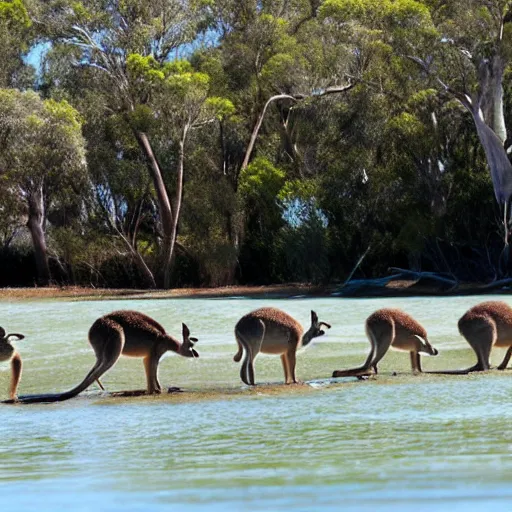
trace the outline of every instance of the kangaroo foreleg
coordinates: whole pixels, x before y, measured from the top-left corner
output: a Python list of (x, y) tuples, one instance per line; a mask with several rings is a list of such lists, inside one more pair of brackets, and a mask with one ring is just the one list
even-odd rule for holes
[(286, 355), (287, 355), (289, 370), (289, 377), (286, 383), (289, 384), (293, 383), (297, 383), (295, 370), (296, 372), (296, 348), (291, 346)]
[(290, 378), (290, 373), (288, 360), (287, 355), (286, 353), (281, 355), (281, 359), (285, 377), (285, 383), (288, 383)]
[(159, 358), (154, 355), (151, 355), (143, 359), (146, 374), (147, 382), (147, 393), (150, 394), (161, 393), (161, 387), (157, 375), (158, 366), (159, 362)]
[(410, 354), (411, 366), (413, 373), (422, 373), (421, 362), (421, 360), (419, 352), (411, 351)]
[(11, 360), (11, 382), (9, 395), (11, 400), (16, 400), (17, 396), (17, 389), (21, 378), (22, 368), (22, 361), (20, 356), (16, 351)]

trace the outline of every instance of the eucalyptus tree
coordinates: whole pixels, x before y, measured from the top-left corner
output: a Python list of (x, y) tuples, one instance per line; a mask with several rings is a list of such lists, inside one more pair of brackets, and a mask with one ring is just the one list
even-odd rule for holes
[(21, 92), (15, 89), (0, 89), (0, 180), (0, 186), (4, 192), (13, 196), (18, 204), (22, 205), (32, 239), (38, 274), (39, 284), (47, 285), (51, 280), (45, 231), (48, 211), (58, 196), (72, 189), (79, 193), (81, 183), (86, 186), (85, 144), (81, 130), (81, 119), (77, 111), (65, 101), (42, 100), (36, 92)]
[[(178, 226), (183, 190), (183, 170), (187, 137), (197, 120), (207, 109), (203, 109), (208, 91), (208, 77), (200, 73), (195, 73), (183, 60), (173, 63), (182, 52), (190, 52), (190, 46), (196, 39), (199, 29), (204, 27), (203, 5), (209, 2), (172, 0), (146, 1), (126, 0), (122, 2), (103, 0), (91, 0), (82, 2), (53, 1), (41, 3), (34, 16), (54, 45), (72, 47), (71, 57), (75, 66), (92, 69), (100, 91), (108, 98), (107, 111), (119, 114), (128, 125), (145, 159), (158, 205), (161, 239), (159, 268), (164, 270), (160, 283), (169, 288), (171, 265)], [(176, 151), (177, 157), (171, 168), (163, 168), (163, 157), (151, 136), (163, 135), (166, 127), (170, 127), (165, 136), (172, 138), (171, 144)], [(165, 149), (169, 149), (169, 144), (159, 137)], [(168, 176), (173, 174), (175, 183), (169, 183)], [(166, 99), (161, 105), (156, 102)], [(171, 197), (170, 189), (175, 189)]]
[(423, 80), (436, 88), (441, 97), (446, 101), (456, 99), (471, 115), (480, 142), (484, 150), (492, 179), (496, 199), (503, 208), (504, 240), (507, 247), (512, 224), (509, 212), (512, 193), (512, 167), (507, 154), (510, 150), (505, 119), (504, 100), (504, 76), (511, 57), (512, 2), (505, 0), (424, 1), (408, 0), (326, 0), (322, 6), (322, 14), (342, 26), (352, 26), (356, 23), (392, 50), (395, 57), (403, 61), (408, 60), (416, 65), (423, 76)]
[(471, 115), (480, 141), (484, 150), (491, 175), (496, 199), (503, 208), (504, 242), (508, 246), (512, 223), (512, 213), (509, 208), (512, 195), (512, 167), (508, 155), (512, 147), (508, 137), (505, 117), (504, 76), (512, 57), (512, 2), (504, 0), (465, 0), (434, 3), (431, 13), (433, 23), (438, 34), (437, 53), (430, 55), (425, 52), (409, 56), (424, 70), (435, 79), (440, 88), (450, 96), (457, 99)]
[[(225, 232), (231, 246), (229, 261), (235, 264), (246, 237), (257, 223), (252, 221), (266, 217), (252, 207), (257, 202), (247, 200), (247, 194), (241, 192), (248, 176), (271, 167), (276, 159), (290, 171), (290, 179), (297, 177), (307, 168), (298, 139), (304, 125), (296, 122), (305, 106), (305, 113), (314, 109), (318, 99), (347, 91), (354, 86), (346, 77), (349, 59), (346, 47), (332, 44), (331, 35), (317, 20), (319, 2), (302, 0), (287, 1), (241, 2), (225, 0), (211, 3), (209, 11), (218, 35), (218, 44), (194, 55), (198, 68), (210, 74), (213, 94), (228, 98), (236, 106), (236, 114), (219, 119), (216, 141), (211, 138), (215, 156), (214, 172), (226, 187), (226, 193), (234, 199), (221, 205)], [(254, 159), (260, 160), (246, 173)], [(261, 242), (260, 247), (268, 247), (267, 243)], [(262, 174), (261, 183), (267, 182)]]
[(33, 40), (34, 33), (31, 20), (26, 5), (28, 3), (21, 0), (13, 0), (9, 1), (0, 1), (0, 61), (2, 64), (0, 68), (0, 87), (23, 86), (31, 79), (31, 72), (30, 67), (23, 62), (23, 56), (30, 50), (30, 45)]

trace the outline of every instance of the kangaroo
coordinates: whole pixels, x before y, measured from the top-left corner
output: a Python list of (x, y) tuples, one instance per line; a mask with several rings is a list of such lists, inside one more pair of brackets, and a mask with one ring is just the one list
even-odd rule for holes
[(9, 395), (11, 400), (16, 400), (17, 394), (17, 389), (21, 378), (22, 368), (22, 361), (20, 356), (10, 342), (10, 338), (13, 337), (18, 340), (24, 339), (24, 335), (16, 333), (6, 334), (6, 331), (0, 326), (0, 361), (11, 361), (11, 379)]
[(305, 334), (302, 327), (293, 317), (278, 309), (270, 307), (264, 307), (251, 312), (240, 319), (235, 328), (235, 335), (238, 345), (238, 352), (233, 358), (235, 362), (240, 362), (244, 350), (245, 356), (240, 373), (241, 380), (248, 385), (255, 385), (254, 378), (254, 361), (258, 353), (277, 354), (281, 355), (281, 359), (284, 371), (286, 384), (297, 383), (295, 372), (296, 362), (296, 352), (300, 347), (308, 345), (313, 338), (326, 334), (320, 327), (324, 326), (330, 329), (330, 325), (324, 322), (319, 322), (317, 314), (311, 310), (311, 326)]
[(441, 374), (466, 374), (477, 371), (486, 371), (490, 369), (490, 355), (493, 346), (508, 348), (502, 363), (496, 369), (505, 371), (512, 355), (512, 309), (507, 303), (500, 301), (487, 301), (476, 305), (468, 310), (458, 321), (458, 328), (460, 333), (467, 341), (476, 354), (477, 362), (473, 367), (463, 370), (429, 372)]
[(371, 345), (370, 352), (365, 362), (361, 367), (344, 370), (333, 371), (333, 377), (364, 376), (379, 372), (377, 366), (390, 347), (397, 350), (410, 352), (410, 359), (413, 372), (418, 373), (422, 372), (420, 357), (420, 353), (436, 356), (438, 352), (428, 341), (426, 331), (422, 325), (409, 315), (400, 309), (383, 308), (376, 311), (366, 319), (366, 333)]
[(17, 402), (26, 403), (49, 402), (63, 401), (74, 397), (91, 385), (94, 381), (98, 381), (101, 376), (115, 364), (121, 355), (143, 358), (147, 381), (147, 394), (154, 394), (161, 393), (161, 386), (158, 380), (157, 372), (160, 359), (164, 353), (170, 350), (184, 357), (200, 357), (194, 348), (197, 338), (190, 337), (190, 331), (186, 325), (182, 324), (183, 343), (166, 333), (164, 328), (152, 318), (140, 312), (128, 310), (122, 310), (113, 312), (101, 317), (94, 322), (89, 331), (89, 341), (95, 353), (97, 361), (81, 383), (69, 391), (58, 394), (28, 395), (19, 397)]

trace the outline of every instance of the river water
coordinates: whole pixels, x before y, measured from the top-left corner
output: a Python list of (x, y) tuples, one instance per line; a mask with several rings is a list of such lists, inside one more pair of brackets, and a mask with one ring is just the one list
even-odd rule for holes
[[(431, 343), (441, 352), (437, 357), (423, 358), (424, 370), (463, 368), (474, 364), (474, 355), (456, 329), (459, 316), (483, 297), (379, 299), (322, 299), (254, 300), (233, 297), (229, 299), (197, 299), (0, 302), (0, 324), (10, 332), (24, 332), (26, 339), (16, 344), (25, 362), (20, 394), (66, 390), (81, 381), (95, 360), (87, 339), (87, 331), (96, 318), (115, 309), (136, 309), (151, 315), (177, 336), (184, 321), (199, 341), (200, 360), (189, 360), (173, 354), (160, 362), (161, 386), (180, 386), (185, 393), (149, 397), (113, 398), (94, 387), (68, 403), (0, 406), (0, 510), (51, 512), (58, 510), (139, 511), (156, 510), (211, 511), (394, 510), (512, 510), (512, 370), (465, 376), (411, 375), (408, 354), (390, 351), (379, 365), (380, 376), (365, 383), (346, 378), (334, 383), (326, 379), (334, 370), (363, 363), (369, 347), (364, 331), (364, 319), (378, 307), (402, 307), (426, 326)], [(237, 349), (233, 334), (233, 326), (244, 313), (264, 305), (280, 307), (307, 325), (313, 308), (333, 329), (298, 355), (297, 377), (310, 384), (282, 387), (283, 373), (278, 356), (259, 356), (255, 366), (256, 382), (263, 384), (251, 390), (239, 382), (239, 365), (231, 360)], [(144, 388), (145, 382), (141, 360), (124, 358), (101, 379), (108, 391)], [(6, 397), (10, 373), (5, 362), (0, 367), (0, 397)], [(492, 363), (497, 364), (505, 353), (496, 349)], [(494, 297), (512, 303), (512, 297)]]

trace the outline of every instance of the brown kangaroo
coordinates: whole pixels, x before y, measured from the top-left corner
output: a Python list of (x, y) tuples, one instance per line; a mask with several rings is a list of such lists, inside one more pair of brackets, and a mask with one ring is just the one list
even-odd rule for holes
[(465, 338), (477, 356), (477, 363), (473, 366), (464, 370), (444, 371), (428, 372), (442, 374), (466, 374), (477, 371), (486, 371), (490, 369), (490, 356), (493, 346), (508, 348), (502, 363), (496, 369), (505, 371), (512, 355), (512, 308), (503, 301), (485, 301), (471, 308), (459, 319), (458, 326), (460, 334)]
[(383, 308), (376, 311), (366, 319), (366, 333), (371, 345), (370, 352), (364, 364), (360, 367), (344, 370), (333, 371), (333, 377), (362, 376), (378, 373), (377, 365), (391, 347), (397, 350), (410, 352), (410, 359), (413, 372), (422, 372), (420, 357), (420, 353), (436, 356), (438, 352), (428, 341), (426, 331), (422, 325), (409, 315), (400, 309)]
[(200, 357), (193, 347), (197, 339), (190, 336), (190, 331), (186, 325), (182, 324), (183, 343), (166, 333), (164, 328), (152, 318), (140, 312), (128, 310), (122, 310), (113, 312), (101, 317), (93, 323), (89, 331), (89, 341), (96, 355), (97, 361), (81, 383), (69, 391), (58, 394), (34, 395), (19, 396), (18, 402), (25, 403), (50, 402), (63, 401), (74, 397), (87, 388), (115, 364), (121, 355), (143, 358), (147, 381), (147, 394), (161, 393), (161, 386), (158, 380), (157, 372), (160, 359), (164, 353), (170, 350), (184, 357)]
[(17, 394), (17, 389), (21, 378), (22, 368), (22, 361), (20, 356), (10, 342), (10, 338), (13, 337), (18, 340), (24, 339), (24, 335), (16, 333), (6, 334), (6, 331), (0, 326), (0, 361), (11, 361), (11, 379), (9, 395), (11, 400), (16, 400)]
[(238, 351), (234, 358), (234, 362), (240, 362), (244, 350), (245, 356), (240, 373), (241, 380), (248, 385), (255, 385), (254, 378), (254, 361), (258, 353), (277, 354), (281, 355), (281, 359), (284, 371), (286, 384), (297, 383), (295, 372), (296, 362), (296, 352), (300, 347), (308, 345), (312, 339), (326, 334), (320, 327), (324, 326), (330, 329), (330, 325), (324, 322), (319, 322), (317, 314), (311, 310), (311, 326), (305, 334), (301, 324), (286, 313), (278, 309), (270, 307), (265, 307), (256, 310), (246, 315), (239, 320), (235, 328), (235, 335), (238, 345)]

